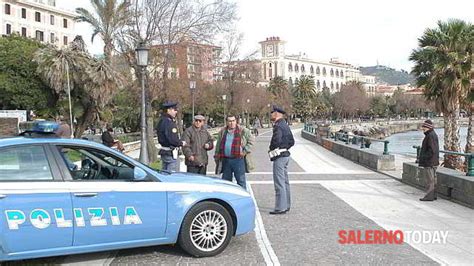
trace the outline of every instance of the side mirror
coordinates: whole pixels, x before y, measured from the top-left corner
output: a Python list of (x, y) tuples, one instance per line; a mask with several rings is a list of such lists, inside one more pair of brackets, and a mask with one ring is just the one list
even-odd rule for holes
[(137, 181), (145, 181), (148, 174), (147, 175), (146, 171), (138, 167), (135, 167), (134, 170), (134, 180)]

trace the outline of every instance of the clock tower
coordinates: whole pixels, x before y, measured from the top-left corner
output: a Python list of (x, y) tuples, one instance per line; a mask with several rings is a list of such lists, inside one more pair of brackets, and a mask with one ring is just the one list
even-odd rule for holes
[(284, 46), (285, 42), (278, 37), (269, 37), (264, 41), (260, 42), (261, 46), (262, 76), (264, 80), (268, 81), (277, 76), (284, 76), (283, 70), (284, 68), (284, 57), (285, 55), (284, 50)]

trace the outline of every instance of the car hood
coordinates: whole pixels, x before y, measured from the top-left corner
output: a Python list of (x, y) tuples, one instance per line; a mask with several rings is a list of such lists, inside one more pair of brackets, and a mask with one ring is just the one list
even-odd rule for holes
[(215, 177), (205, 176), (197, 174), (182, 172), (173, 172), (162, 176), (160, 176), (160, 179), (165, 182), (184, 183), (208, 184), (224, 185), (238, 188), (242, 188), (240, 186), (234, 183)]

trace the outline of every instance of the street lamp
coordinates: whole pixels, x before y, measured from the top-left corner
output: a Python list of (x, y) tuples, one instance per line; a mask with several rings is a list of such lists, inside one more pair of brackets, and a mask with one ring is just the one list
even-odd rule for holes
[[(269, 116), (268, 126), (270, 129), (271, 125), (271, 112), (270, 111), (268, 112)], [(268, 105), (267, 103), (267, 107), (269, 110), (271, 105), (269, 103)]]
[(246, 105), (247, 109), (247, 118), (246, 125), (248, 129), (250, 124), (249, 117), (249, 107), (250, 99), (247, 99), (246, 101), (247, 103), (247, 107)]
[(145, 94), (145, 82), (146, 68), (148, 64), (148, 58), (149, 48), (144, 45), (146, 44), (142, 42), (135, 50), (137, 59), (137, 64), (141, 69), (141, 110), (141, 147), (139, 159), (143, 164), (149, 164), (148, 154), (147, 147), (146, 138), (147, 140), (146, 131), (146, 122), (145, 111), (146, 107)]
[(223, 102), (224, 108), (224, 126), (226, 126), (226, 95), (222, 95)]
[(194, 119), (195, 113), (195, 93), (196, 85), (196, 81), (190, 80), (189, 83), (189, 87), (191, 92), (192, 98), (192, 119)]

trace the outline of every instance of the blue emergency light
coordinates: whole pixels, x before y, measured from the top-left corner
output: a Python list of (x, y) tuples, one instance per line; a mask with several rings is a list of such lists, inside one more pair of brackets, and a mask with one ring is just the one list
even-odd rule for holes
[(56, 132), (59, 127), (58, 123), (52, 121), (48, 121), (42, 120), (44, 121), (35, 121), (21, 122), (19, 126), (20, 130), (20, 135), (24, 135), (26, 133), (48, 134), (52, 134)]

